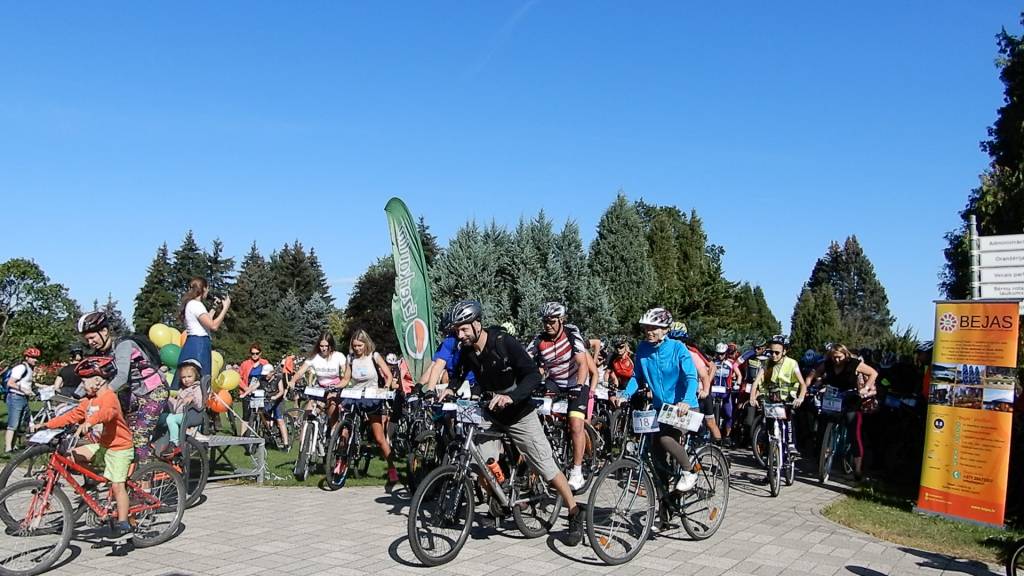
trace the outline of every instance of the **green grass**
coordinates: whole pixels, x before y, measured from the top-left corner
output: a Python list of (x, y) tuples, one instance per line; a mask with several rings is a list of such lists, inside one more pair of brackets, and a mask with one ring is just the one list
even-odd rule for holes
[(893, 495), (876, 486), (866, 486), (825, 508), (822, 513), (828, 518), (840, 524), (869, 534), (883, 540), (924, 550), (940, 552), (952, 556), (992, 563), (1001, 563), (1003, 550), (1007, 541), (1024, 537), (1024, 530), (1003, 530), (952, 521), (944, 518), (913, 513), (914, 500)]

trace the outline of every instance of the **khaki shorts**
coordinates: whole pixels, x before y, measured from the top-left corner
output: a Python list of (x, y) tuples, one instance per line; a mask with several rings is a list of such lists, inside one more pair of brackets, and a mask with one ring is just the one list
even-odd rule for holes
[[(484, 409), (481, 429), (508, 433), (516, 447), (526, 460), (546, 482), (550, 482), (560, 472), (554, 459), (550, 443), (545, 434), (536, 410), (532, 410), (523, 416), (519, 421), (507, 426), (490, 419), (488, 413)], [(493, 440), (479, 443), (478, 447), (485, 462), (490, 458), (498, 459), (501, 443), (497, 440)]]

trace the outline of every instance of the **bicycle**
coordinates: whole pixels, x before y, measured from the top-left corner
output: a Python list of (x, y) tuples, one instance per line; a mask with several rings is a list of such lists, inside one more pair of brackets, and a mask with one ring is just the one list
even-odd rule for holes
[(301, 439), (295, 464), (293, 470), (293, 474), (296, 479), (303, 482), (307, 480), (310, 473), (310, 463), (322, 460), (326, 453), (326, 415), (323, 405), (327, 390), (321, 387), (307, 386), (303, 391), (303, 395), (310, 400), (312, 404), (310, 408), (304, 411)]
[[(428, 392), (418, 396), (410, 396), (407, 409), (411, 419), (408, 430), (409, 447), (406, 459), (406, 485), (410, 493), (414, 493), (422, 480), (443, 461), (451, 438), (449, 420), (445, 414), (454, 415), (456, 403), (436, 403), (436, 393)], [(450, 408), (449, 412), (444, 411), (446, 407)]]
[(609, 400), (610, 391), (606, 388), (599, 388), (595, 392), (595, 398), (594, 413), (592, 419), (593, 427), (602, 440), (602, 452), (598, 457), (605, 462), (613, 461), (621, 456), (623, 444), (627, 429), (627, 425), (621, 408), (614, 407)]
[(850, 447), (850, 442), (845, 424), (839, 421), (843, 415), (844, 398), (850, 394), (856, 394), (856, 391), (843, 392), (829, 385), (825, 389), (822, 404), (822, 415), (829, 419), (824, 431), (819, 459), (818, 476), (819, 482), (823, 484), (828, 481), (835, 457), (839, 456), (845, 474), (851, 474), (854, 469)]
[(346, 483), (352, 465), (364, 460), (366, 464), (362, 471), (364, 475), (368, 467), (370, 456), (369, 450), (363, 439), (365, 429), (369, 421), (369, 412), (372, 408), (372, 403), (393, 399), (395, 392), (368, 388), (364, 390), (341, 390), (341, 401), (345, 411), (331, 430), (324, 462), (325, 486), (331, 491), (339, 489)]
[(767, 476), (770, 493), (772, 497), (776, 497), (780, 494), (783, 478), (786, 486), (793, 485), (795, 475), (795, 461), (790, 450), (792, 430), (787, 414), (787, 405), (781, 402), (771, 403), (765, 402), (762, 414), (762, 429), (766, 431), (767, 437)]
[[(569, 427), (568, 407), (570, 402), (575, 400), (577, 393), (573, 391), (561, 391), (556, 394), (534, 399), (546, 435), (549, 439), (556, 462), (560, 470), (568, 477), (574, 458), (574, 449), (573, 440)], [(585, 483), (573, 494), (582, 494), (588, 490), (602, 463), (599, 459), (599, 454), (605, 454), (604, 442), (592, 424), (584, 420), (584, 428), (586, 443), (581, 467)]]
[[(627, 441), (622, 457), (604, 468), (597, 477), (591, 490), (587, 508), (586, 529), (591, 548), (606, 564), (617, 565), (629, 561), (638, 554), (650, 536), (656, 509), (661, 519), (661, 525), (666, 526), (671, 517), (678, 515), (684, 529), (692, 539), (701, 540), (711, 537), (723, 523), (728, 504), (729, 474), (725, 455), (717, 446), (706, 444), (695, 449), (687, 434), (685, 446), (691, 462), (691, 471), (699, 475), (693, 490), (684, 494), (674, 492), (667, 484), (682, 470), (676, 462), (670, 470), (665, 463), (655, 462), (649, 446), (652, 435), (660, 431), (659, 420), (664, 419), (656, 410), (633, 410), (630, 417), (633, 431), (640, 439)], [(692, 410), (686, 417), (687, 430), (697, 430), (703, 423), (703, 415)], [(675, 419), (674, 424), (678, 427), (682, 422)]]
[(267, 404), (267, 398), (264, 391), (257, 389), (248, 398), (250, 409), (250, 418), (247, 423), (250, 430), (264, 439), (267, 445), (272, 444), (274, 448), (280, 450), (286, 448), (290, 450), (290, 444), (285, 444), (279, 428), (272, 412), (267, 411), (272, 405)]
[[(477, 502), (486, 502), (492, 515), (498, 519), (512, 517), (517, 529), (528, 538), (536, 538), (547, 534), (557, 518), (562, 505), (562, 498), (548, 490), (547, 483), (527, 465), (508, 435), (481, 429), (482, 413), (488, 400), (458, 400), (456, 420), (462, 425), (458, 444), (454, 446), (452, 461), (433, 470), (421, 482), (412, 499), (407, 528), (410, 545), (417, 559), (426, 566), (437, 566), (451, 561), (458, 555), (468, 538), (473, 521)], [(490, 440), (500, 440), (503, 449), (498, 461), (485, 461), (476, 443)], [(493, 467), (505, 478), (497, 477)]]
[(1007, 576), (1013, 576), (1024, 575), (1024, 539), (1017, 539), (1009, 548), (1006, 563), (1006, 572)]
[[(38, 432), (32, 437), (34, 442), (55, 443), (44, 478), (20, 480), (0, 490), (0, 519), (6, 527), (0, 534), (0, 571), (7, 575), (30, 576), (48, 570), (62, 555), (69, 545), (76, 520), (70, 500), (61, 488), (66, 485), (81, 498), (90, 513), (86, 523), (97, 527), (105, 523), (110, 524), (117, 518), (116, 503), (109, 497), (104, 501), (97, 499), (97, 492), (88, 490), (76, 481), (72, 474), (78, 474), (98, 484), (106, 483), (107, 479), (90, 469), (75, 462), (70, 455), (78, 440), (73, 427), (63, 430), (46, 430)], [(131, 541), (134, 546), (140, 548), (161, 544), (174, 536), (179, 527), (185, 508), (185, 481), (168, 463), (153, 461), (135, 467), (125, 484), (129, 497), (129, 521), (132, 525)]]

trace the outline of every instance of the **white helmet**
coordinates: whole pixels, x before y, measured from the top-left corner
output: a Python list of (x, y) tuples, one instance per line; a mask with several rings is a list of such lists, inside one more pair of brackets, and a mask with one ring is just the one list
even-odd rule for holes
[(399, 359), (397, 355), (393, 353), (388, 353), (385, 358), (387, 364), (391, 365), (395, 365), (399, 364)]
[(719, 342), (715, 347), (715, 353), (718, 354), (724, 354), (728, 351), (728, 346), (724, 343)]
[(660, 308), (652, 308), (643, 314), (638, 323), (644, 325), (666, 328), (670, 326), (672, 322), (672, 316), (666, 309), (658, 307)]

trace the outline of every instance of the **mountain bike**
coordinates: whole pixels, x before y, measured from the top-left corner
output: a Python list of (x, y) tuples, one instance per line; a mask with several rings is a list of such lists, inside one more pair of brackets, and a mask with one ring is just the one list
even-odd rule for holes
[(779, 402), (773, 403), (764, 402), (762, 416), (762, 428), (767, 434), (767, 452), (766, 457), (768, 483), (771, 496), (776, 497), (780, 494), (783, 478), (786, 486), (793, 485), (795, 475), (795, 461), (790, 451), (792, 431), (787, 412), (787, 405)]
[(311, 401), (311, 406), (305, 411), (297, 457), (293, 469), (293, 474), (296, 479), (303, 482), (308, 479), (312, 463), (321, 461), (326, 453), (326, 430), (327, 420), (324, 405), (324, 400), (327, 390), (321, 387), (313, 386), (307, 386), (303, 391), (303, 395)]
[(1007, 553), (1006, 570), (1007, 576), (1015, 576), (1024, 575), (1024, 539), (1019, 539), (1011, 545)]
[[(534, 400), (546, 434), (550, 442), (557, 465), (567, 478), (573, 465), (574, 449), (572, 434), (569, 427), (568, 409), (571, 402), (575, 401), (577, 395), (576, 391), (561, 391), (557, 393)], [(580, 494), (586, 492), (601, 467), (605, 450), (604, 441), (590, 422), (584, 421), (584, 428), (586, 444), (581, 468), (585, 482), (574, 494)]]
[[(417, 559), (426, 566), (435, 566), (446, 563), (456, 558), (468, 538), (478, 503), (486, 503), (492, 516), (498, 519), (512, 517), (517, 529), (530, 539), (545, 535), (553, 525), (562, 506), (562, 498), (549, 489), (546, 482), (529, 467), (508, 435), (481, 429), (482, 415), (489, 397), (481, 400), (458, 400), (456, 420), (462, 425), (458, 444), (453, 446), (453, 461), (437, 468), (426, 475), (413, 496), (408, 519), (408, 540)], [(476, 443), (498, 439), (503, 447), (499, 461), (485, 461)], [(525, 418), (536, 417), (528, 413)], [(496, 471), (505, 478), (498, 478)]]
[(845, 397), (852, 394), (856, 394), (856, 391), (844, 392), (830, 386), (825, 389), (822, 404), (822, 414), (829, 420), (825, 426), (819, 458), (818, 475), (819, 482), (823, 484), (828, 481), (836, 456), (840, 460), (844, 473), (850, 474), (854, 471), (853, 456), (846, 426), (842, 420), (844, 413), (843, 405)]
[[(32, 436), (35, 442), (56, 442), (56, 448), (51, 454), (44, 477), (17, 481), (0, 490), (0, 518), (5, 528), (0, 534), (0, 570), (3, 574), (29, 576), (48, 570), (62, 555), (69, 545), (75, 522), (75, 516), (70, 499), (61, 488), (67, 487), (80, 497), (88, 512), (87, 523), (92, 526), (111, 525), (117, 518), (116, 504), (111, 496), (100, 497), (97, 490), (88, 490), (71, 474), (77, 474), (99, 485), (107, 482), (106, 478), (75, 462), (71, 454), (78, 440), (72, 427), (64, 430), (43, 430)], [(131, 541), (138, 548), (153, 546), (165, 542), (174, 536), (180, 524), (186, 505), (184, 480), (168, 463), (153, 461), (135, 467), (126, 483), (129, 499), (129, 522), (132, 526)]]
[(363, 390), (341, 390), (341, 401), (344, 411), (330, 432), (324, 461), (325, 485), (329, 490), (337, 490), (344, 485), (353, 466), (364, 460), (367, 466), (361, 471), (365, 475), (371, 455), (370, 451), (364, 440), (369, 422), (369, 413), (378, 408), (379, 403), (394, 398), (394, 392), (369, 388)]
[[(629, 561), (638, 554), (650, 536), (657, 511), (664, 527), (672, 517), (678, 516), (684, 529), (692, 539), (701, 540), (711, 537), (721, 525), (728, 505), (729, 473), (725, 455), (717, 446), (706, 444), (696, 449), (686, 434), (685, 446), (691, 462), (691, 471), (699, 476), (694, 490), (682, 494), (673, 491), (670, 483), (682, 470), (677, 463), (656, 462), (650, 450), (653, 435), (660, 431), (660, 413), (654, 410), (636, 409), (629, 416), (637, 440), (628, 440), (622, 457), (606, 466), (595, 479), (588, 502), (586, 527), (588, 539), (593, 550), (606, 564), (616, 565)], [(693, 411), (686, 423), (689, 431), (702, 425), (703, 415)], [(672, 422), (678, 427), (681, 421)]]

